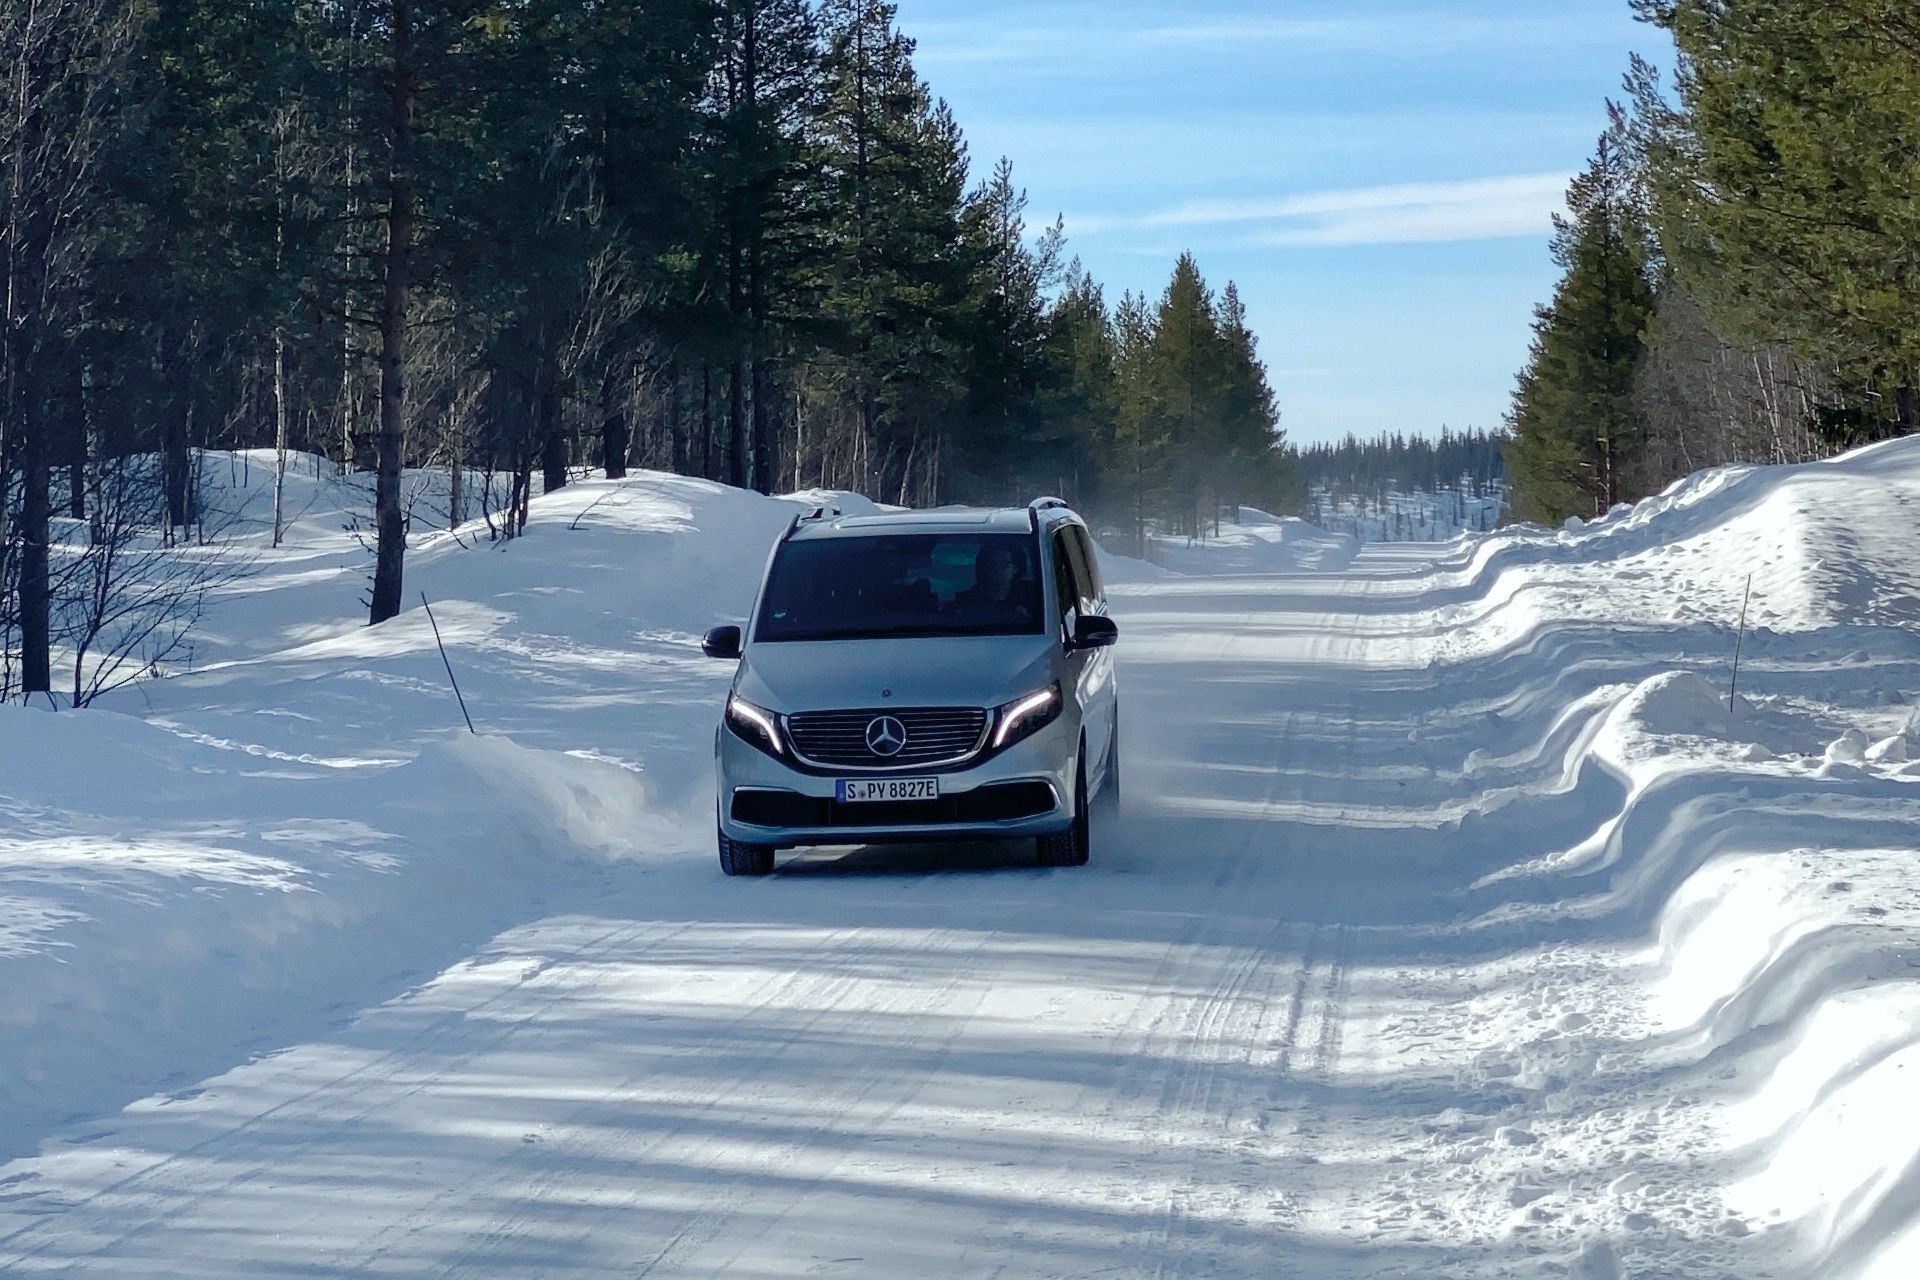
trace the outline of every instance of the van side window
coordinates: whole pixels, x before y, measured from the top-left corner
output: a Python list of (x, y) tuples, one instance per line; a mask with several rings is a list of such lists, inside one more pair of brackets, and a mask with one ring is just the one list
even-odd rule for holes
[(1079, 587), (1081, 602), (1080, 609), (1083, 614), (1095, 614), (1106, 599), (1100, 577), (1096, 556), (1087, 531), (1079, 526), (1069, 526), (1066, 533)]
[(1068, 541), (1063, 533), (1056, 533), (1051, 540), (1053, 568), (1056, 588), (1057, 613), (1063, 622), (1067, 615), (1079, 608), (1080, 600), (1079, 584), (1074, 570)]

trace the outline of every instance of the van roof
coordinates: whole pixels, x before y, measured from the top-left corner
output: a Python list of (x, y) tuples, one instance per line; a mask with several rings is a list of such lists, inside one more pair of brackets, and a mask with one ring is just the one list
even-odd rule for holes
[(1031, 532), (1035, 513), (1043, 528), (1072, 516), (1065, 506), (1043, 508), (1032, 514), (1027, 508), (981, 509), (958, 508), (851, 515), (825, 515), (810, 519), (802, 517), (791, 533), (793, 540), (909, 533), (972, 532)]

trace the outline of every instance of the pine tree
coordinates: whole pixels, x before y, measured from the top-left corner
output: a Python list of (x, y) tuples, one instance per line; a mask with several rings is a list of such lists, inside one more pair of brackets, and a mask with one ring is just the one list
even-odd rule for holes
[(1169, 438), (1160, 412), (1153, 380), (1154, 314), (1145, 296), (1130, 291), (1123, 296), (1114, 316), (1115, 354), (1115, 389), (1114, 452), (1109, 462), (1112, 477), (1104, 487), (1115, 497), (1115, 507), (1130, 529), (1134, 554), (1145, 555), (1147, 522), (1164, 500), (1166, 476), (1162, 465)]
[(1645, 421), (1636, 396), (1636, 378), (1655, 305), (1643, 208), (1619, 124), (1602, 138), (1594, 160), (1568, 191), (1568, 215), (1556, 219), (1554, 257), (1564, 274), (1552, 302), (1539, 310), (1529, 365), (1520, 377), (1509, 424), (1514, 437), (1508, 451), (1518, 512), (1526, 517), (1555, 523), (1571, 515), (1595, 516), (1639, 492), (1637, 462), (1645, 440)]
[(1014, 186), (1010, 162), (1002, 158), (989, 179), (971, 196), (962, 220), (974, 278), (965, 318), (968, 350), (966, 419), (954, 459), (956, 490), (981, 500), (1011, 500), (1017, 496), (1016, 475), (1023, 469), (1051, 489), (1072, 454), (1056, 423), (1042, 420), (1041, 400), (1047, 379), (1048, 293), (1059, 275), (1058, 257), (1063, 235), (1058, 221), (1032, 245), (1027, 239), (1027, 194)]
[(801, 272), (821, 234), (821, 194), (814, 179), (818, 161), (806, 131), (816, 108), (821, 50), (817, 14), (804, 0), (723, 0), (719, 15), (719, 54), (708, 92), (705, 158), (713, 221), (705, 251), (713, 297), (724, 300), (728, 412), (728, 472), (732, 482), (770, 491), (780, 470), (773, 431), (774, 361), (807, 309), (801, 298)]
[(1063, 496), (1082, 506), (1112, 508), (1116, 496), (1124, 491), (1125, 477), (1111, 474), (1124, 465), (1119, 453), (1120, 377), (1120, 340), (1100, 287), (1077, 260), (1067, 268), (1064, 285), (1047, 318), (1044, 358), (1047, 366), (1039, 418), (1050, 427), (1041, 444), (1043, 465), (1050, 461), (1066, 481)]
[(1220, 400), (1221, 430), (1214, 452), (1217, 490), (1221, 501), (1237, 506), (1252, 498), (1274, 508), (1287, 505), (1290, 497), (1276, 401), (1236, 284), (1229, 282), (1221, 299), (1218, 324), (1224, 349), (1224, 377)]
[(964, 395), (962, 317), (971, 273), (961, 225), (966, 179), (966, 149), (950, 109), (934, 99), (912, 65), (913, 42), (895, 27), (894, 6), (879, 0), (828, 0), (821, 12), (827, 39), (827, 77), (818, 135), (832, 183), (833, 233), (828, 243), (822, 306), (838, 356), (828, 392), (838, 416), (849, 423), (860, 461), (858, 472), (868, 490), (903, 502), (938, 490), (944, 430)]
[(1665, 102), (1653, 69), (1637, 62), (1633, 78), (1657, 202), (1660, 239), (1681, 279), (1725, 335), (1751, 345), (1784, 343), (1814, 367), (1829, 371), (1845, 401), (1829, 411), (1830, 424), (1845, 435), (1920, 429), (1920, 265), (1910, 248), (1920, 237), (1920, 210), (1912, 196), (1920, 186), (1920, 20), (1911, 6), (1869, 0), (1635, 0), (1641, 15), (1669, 30), (1679, 49), (1678, 104)]
[(1199, 534), (1204, 503), (1212, 496), (1216, 479), (1211, 463), (1219, 447), (1226, 360), (1213, 296), (1191, 254), (1182, 254), (1155, 314), (1148, 364), (1154, 408), (1167, 445), (1165, 462), (1171, 473), (1173, 503), (1165, 513), (1175, 532)]

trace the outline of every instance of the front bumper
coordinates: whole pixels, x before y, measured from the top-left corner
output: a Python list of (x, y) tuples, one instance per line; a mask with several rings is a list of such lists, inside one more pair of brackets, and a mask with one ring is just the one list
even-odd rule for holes
[[(715, 737), (720, 826), (731, 840), (778, 847), (1019, 838), (1055, 834), (1070, 826), (1079, 729), (1067, 713), (1040, 731), (972, 768), (907, 774), (903, 776), (939, 776), (941, 799), (936, 803), (842, 805), (835, 800), (836, 777), (805, 772), (770, 756), (721, 727)], [(876, 777), (850, 770), (840, 777)]]

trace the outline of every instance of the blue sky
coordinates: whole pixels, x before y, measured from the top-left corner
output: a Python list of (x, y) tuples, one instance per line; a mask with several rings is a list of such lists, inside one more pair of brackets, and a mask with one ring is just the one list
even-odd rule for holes
[(1499, 424), (1529, 340), (1531, 312), (1555, 282), (1546, 241), (1566, 183), (1591, 152), (1633, 50), (1667, 63), (1664, 34), (1633, 22), (1627, 0), (1222, 0), (1200, 5), (1121, 0), (899, 0), (901, 28), (918, 40), (917, 66), (957, 113), (979, 174), (1004, 153), (1030, 195), (1036, 224), (1065, 214), (1070, 246), (1115, 298), (1127, 288), (1158, 295), (1179, 251), (1193, 250), (1212, 285), (1239, 282), (1272, 374), (1290, 440)]

